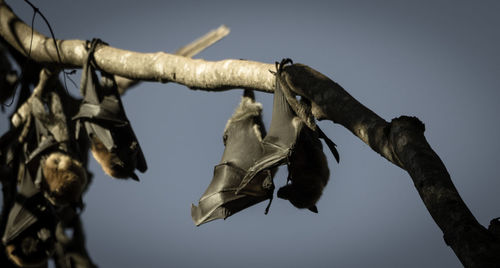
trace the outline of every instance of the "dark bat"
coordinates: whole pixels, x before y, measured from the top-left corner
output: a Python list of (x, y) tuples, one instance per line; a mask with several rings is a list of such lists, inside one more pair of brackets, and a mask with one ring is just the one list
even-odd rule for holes
[(318, 213), (316, 203), (322, 195), (322, 192), (329, 179), (329, 170), (326, 157), (323, 152), (321, 142), (318, 137), (317, 133), (305, 127), (301, 132), (292, 154), (290, 155), (288, 167), (288, 183), (279, 189), (277, 193), (278, 198), (289, 200), (296, 208), (306, 208), (313, 212)]
[[(60, 206), (81, 203), (81, 196), (88, 182), (86, 172), (78, 158), (74, 148), (75, 147), (74, 140), (70, 138), (66, 117), (63, 111), (61, 102), (57, 93), (53, 92), (49, 92), (46, 96), (50, 97), (50, 102), (44, 104), (41, 98), (35, 98), (31, 100), (32, 119), (35, 123), (37, 148), (30, 152), (26, 162), (29, 166), (31, 170), (36, 170), (35, 184), (43, 190), (45, 196), (53, 205)], [(48, 106), (51, 108), (46, 113), (44, 106)]]
[(6, 249), (6, 253), (9, 259), (18, 266), (35, 266), (44, 264), (54, 249), (55, 237), (54, 233), (56, 222), (56, 214), (49, 202), (47, 202), (39, 188), (35, 185), (29, 171), (23, 163), (20, 163), (18, 172), (19, 182), (19, 191), (15, 199), (16, 200), (10, 211), (2, 241)]
[[(262, 137), (265, 133), (264, 127), (262, 123), (261, 115), (262, 107), (260, 103), (255, 102), (252, 91), (246, 90), (240, 104), (232, 116), (228, 121), (225, 128), (223, 138), (225, 149), (221, 161), (214, 169), (214, 175), (210, 184), (200, 199), (198, 206), (192, 205), (191, 212), (194, 223), (198, 226), (204, 223), (217, 219), (224, 219), (242, 210), (267, 199), (272, 199), (274, 188), (272, 177), (274, 174), (274, 170), (269, 170), (256, 175), (255, 179), (243, 190), (236, 194), (235, 192), (238, 188), (249, 167), (251, 167), (256, 160), (260, 159), (264, 152), (261, 145)], [(270, 203), (265, 211), (267, 213)]]
[(102, 71), (103, 83), (100, 84), (94, 67), (93, 54), (97, 45), (103, 42), (95, 38), (91, 44), (88, 53), (88, 57), (84, 64), (81, 82), (81, 92), (84, 98), (77, 115), (73, 117), (77, 122), (77, 135), (79, 132), (79, 127), (83, 125), (90, 141), (92, 154), (103, 169), (105, 173), (114, 178), (131, 178), (138, 181), (137, 175), (133, 172), (137, 169), (141, 172), (145, 172), (147, 169), (146, 161), (138, 141), (127, 117), (113, 76)]
[(284, 164), (288, 164), (289, 175), (287, 180), (291, 183), (281, 188), (278, 193), (278, 197), (289, 200), (295, 206), (299, 208), (307, 208), (314, 212), (317, 212), (316, 204), (329, 178), (329, 170), (319, 137), (323, 138), (338, 161), (338, 153), (333, 142), (326, 137), (319, 127), (315, 125), (307, 100), (298, 102), (287, 84), (283, 82), (281, 74), (286, 64), (292, 61), (284, 58), (280, 64), (276, 63), (276, 86), (274, 96), (273, 113), (269, 132), (262, 142), (265, 153), (250, 169), (240, 185), (239, 190), (245, 189), (255, 176), (261, 172)]

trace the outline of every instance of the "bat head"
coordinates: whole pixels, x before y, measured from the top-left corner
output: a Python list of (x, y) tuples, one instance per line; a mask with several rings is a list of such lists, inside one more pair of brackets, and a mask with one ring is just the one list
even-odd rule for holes
[(321, 195), (321, 191), (319, 192), (314, 190), (310, 191), (299, 186), (295, 185), (293, 183), (284, 186), (279, 189), (277, 193), (278, 198), (288, 200), (291, 204), (297, 208), (302, 209), (306, 208), (313, 212), (317, 213), (318, 211), (316, 205), (316, 203), (319, 199)]
[(81, 162), (62, 152), (51, 152), (42, 163), (42, 171), (48, 190), (48, 199), (51, 203), (59, 205), (78, 202), (87, 183), (86, 172), (82, 166)]

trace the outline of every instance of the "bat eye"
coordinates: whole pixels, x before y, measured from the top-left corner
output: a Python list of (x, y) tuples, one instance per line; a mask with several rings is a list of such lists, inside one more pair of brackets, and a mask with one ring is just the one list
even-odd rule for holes
[(223, 142), (225, 146), (227, 140), (228, 136), (229, 135), (225, 134), (223, 136)]

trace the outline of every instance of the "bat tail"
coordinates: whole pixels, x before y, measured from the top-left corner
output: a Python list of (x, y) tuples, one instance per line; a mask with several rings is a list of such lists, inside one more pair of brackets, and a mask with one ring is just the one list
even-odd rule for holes
[(321, 138), (324, 140), (327, 145), (338, 163), (339, 163), (340, 157), (338, 152), (336, 148), (336, 144), (330, 139), (329, 139), (323, 131), (317, 125), (317, 130), (320, 137)]

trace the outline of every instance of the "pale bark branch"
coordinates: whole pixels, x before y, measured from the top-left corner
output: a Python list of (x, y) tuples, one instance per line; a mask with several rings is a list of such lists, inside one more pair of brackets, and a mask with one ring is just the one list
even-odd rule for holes
[[(162, 52), (150, 53), (139, 53), (106, 46), (100, 46), (95, 52), (96, 62), (99, 68), (109, 73), (135, 80), (166, 82), (175, 82), (194, 89), (201, 89), (213, 91), (227, 90), (233, 88), (246, 88), (272, 92), (274, 85), (274, 77), (268, 70), (274, 70), (274, 65), (261, 63), (253, 61), (235, 60), (225, 60), (213, 62), (183, 57)], [(53, 39), (34, 31), (32, 36), (32, 29), (18, 18), (5, 3), (0, 3), (0, 33), (9, 44), (24, 55), (42, 64), (55, 64), (60, 67), (71, 68), (81, 68), (87, 53), (84, 40), (56, 40), (62, 61), (59, 61)]]
[[(229, 28), (222, 24), (220, 27), (211, 31), (187, 45), (182, 47), (175, 52), (176, 55), (182, 56), (190, 58), (212, 45), (223, 38), (228, 35), (230, 31)], [(120, 94), (124, 94), (125, 91), (131, 87), (136, 85), (140, 81), (136, 80), (132, 80), (124, 77), (114, 75)]]

